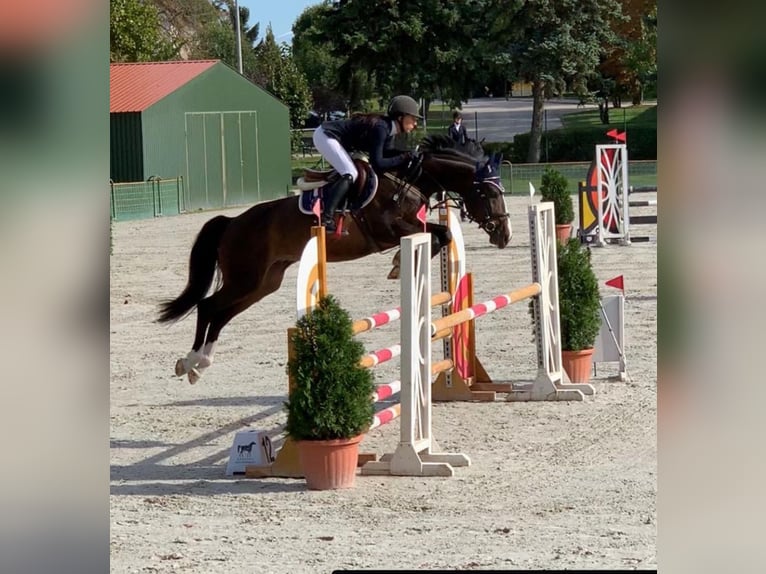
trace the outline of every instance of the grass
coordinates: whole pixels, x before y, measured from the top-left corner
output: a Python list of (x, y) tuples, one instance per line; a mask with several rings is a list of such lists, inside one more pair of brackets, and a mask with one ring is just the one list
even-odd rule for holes
[(319, 155), (309, 155), (303, 156), (299, 153), (296, 157), (295, 153), (291, 158), (291, 173), (293, 181), (303, 175), (303, 170), (308, 167), (318, 169), (326, 169), (330, 167), (328, 163)]
[[(609, 108), (609, 116), (610, 122), (609, 127), (619, 128), (645, 126), (656, 126), (657, 122), (657, 105), (643, 105), (641, 106), (633, 106), (618, 108)], [(564, 128), (605, 127), (601, 122), (597, 108), (563, 115), (561, 119)]]

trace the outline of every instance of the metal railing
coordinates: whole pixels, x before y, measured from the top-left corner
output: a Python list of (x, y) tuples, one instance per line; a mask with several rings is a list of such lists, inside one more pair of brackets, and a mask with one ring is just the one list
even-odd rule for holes
[(163, 179), (158, 176), (153, 176), (142, 182), (134, 182), (116, 183), (110, 180), (110, 212), (112, 220), (131, 220), (180, 214), (186, 212), (186, 206), (183, 177)]

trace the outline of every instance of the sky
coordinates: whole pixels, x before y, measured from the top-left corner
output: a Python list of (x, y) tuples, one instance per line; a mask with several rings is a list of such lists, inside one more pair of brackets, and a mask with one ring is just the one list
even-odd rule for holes
[(321, 3), (322, 0), (239, 0), (239, 5), (248, 7), (250, 11), (250, 16), (249, 20), (251, 24), (259, 23), (259, 40), (263, 37), (270, 22), (277, 43), (286, 42), (291, 44), (292, 36), (292, 25), (305, 8)]

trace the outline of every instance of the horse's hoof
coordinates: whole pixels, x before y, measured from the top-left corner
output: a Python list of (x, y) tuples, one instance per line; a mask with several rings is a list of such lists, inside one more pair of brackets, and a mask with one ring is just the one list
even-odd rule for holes
[(187, 373), (183, 357), (176, 362), (175, 367), (175, 375), (178, 377), (182, 377), (183, 375)]
[(188, 375), (188, 379), (190, 384), (194, 384), (200, 379), (202, 375), (201, 374), (196, 368), (192, 368), (189, 372)]
[(389, 279), (395, 280), (400, 278), (400, 267), (396, 266), (392, 268), (387, 277)]

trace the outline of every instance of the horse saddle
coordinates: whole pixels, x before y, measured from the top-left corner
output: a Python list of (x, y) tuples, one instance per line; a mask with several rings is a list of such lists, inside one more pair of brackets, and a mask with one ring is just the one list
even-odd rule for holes
[[(298, 179), (297, 185), (301, 191), (299, 203), (299, 208), (302, 213), (309, 215), (315, 214), (312, 208), (317, 200), (323, 203), (319, 204), (324, 208), (323, 192), (326, 186), (330, 185), (340, 176), (335, 169), (321, 170), (305, 168), (303, 177)], [(346, 197), (347, 208), (351, 210), (359, 210), (368, 205), (375, 195), (378, 185), (378, 177), (372, 169), (366, 157), (356, 154), (351, 155), (358, 172), (358, 176), (354, 186)]]

